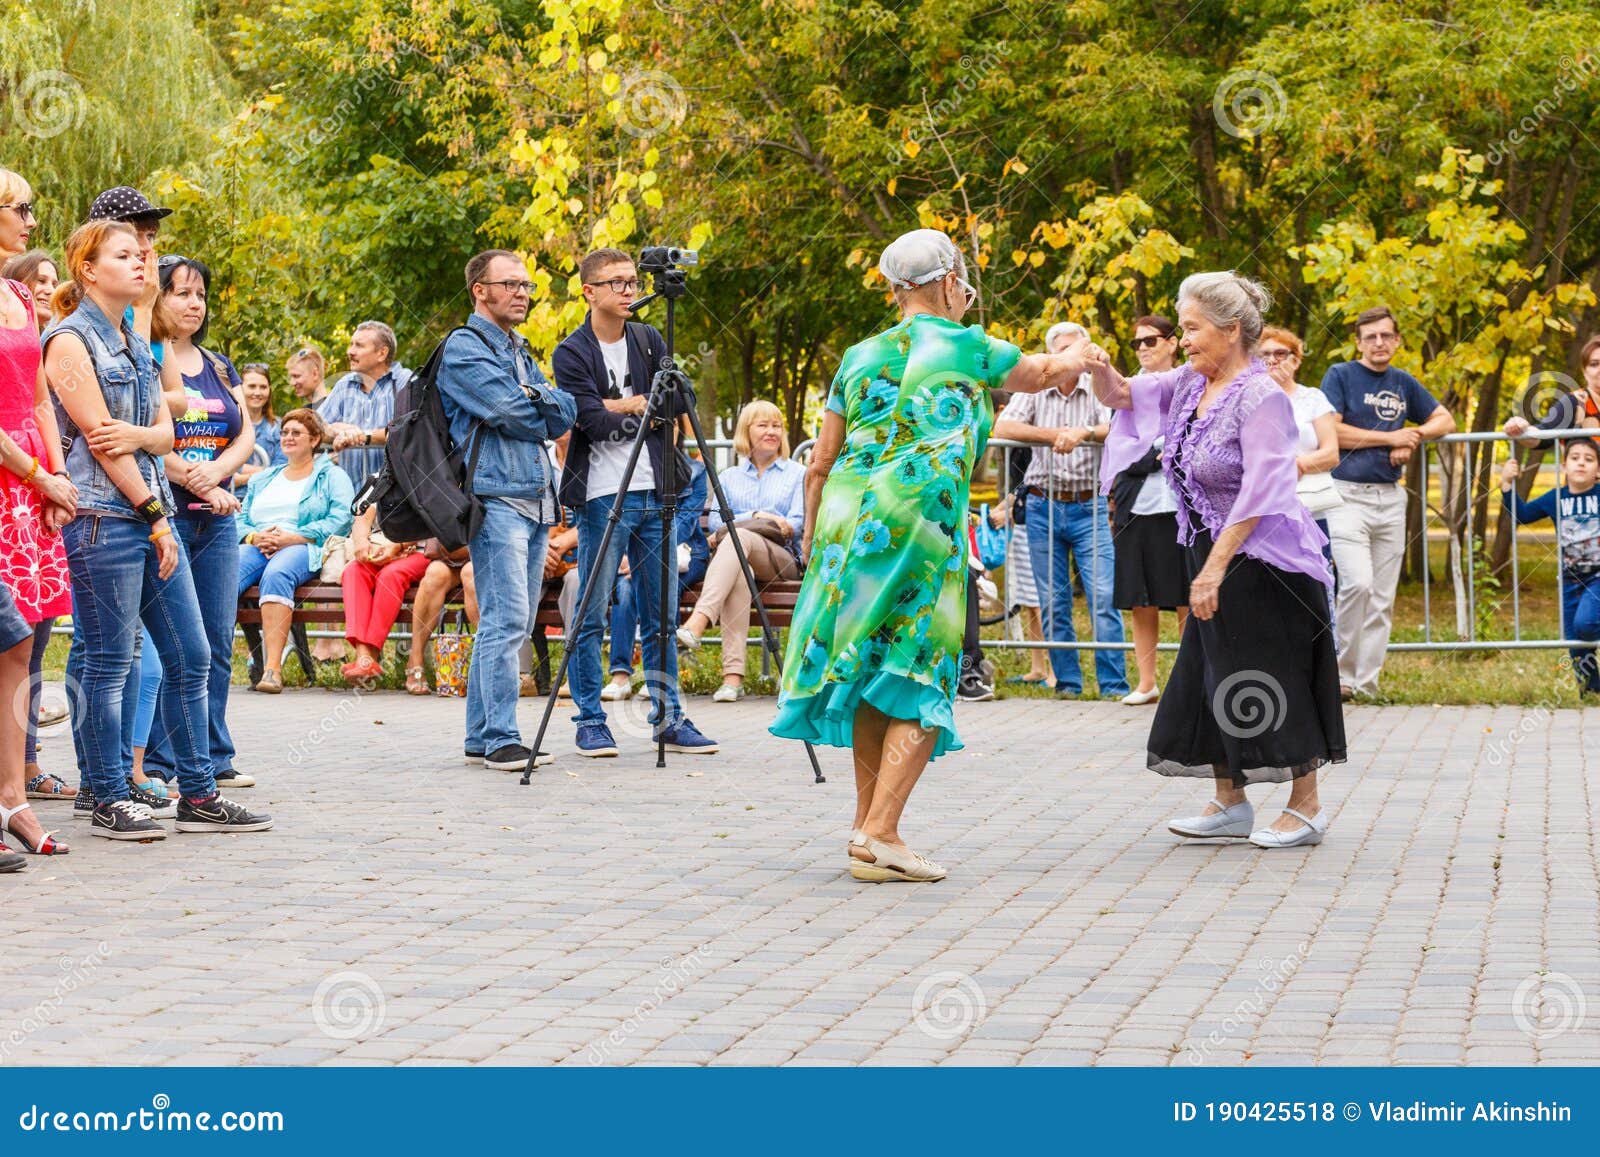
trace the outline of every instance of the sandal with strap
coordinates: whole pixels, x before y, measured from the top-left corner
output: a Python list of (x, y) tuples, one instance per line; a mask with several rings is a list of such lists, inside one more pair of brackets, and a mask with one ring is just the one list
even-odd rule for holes
[(407, 669), (405, 688), (407, 693), (416, 696), (425, 696), (430, 694), (425, 672), (421, 667)]
[(26, 799), (57, 799), (72, 800), (78, 792), (58, 776), (48, 773), (41, 773), (26, 781)]
[(22, 845), (23, 851), (29, 854), (48, 856), (69, 854), (69, 847), (55, 840), (53, 831), (44, 833), (37, 846), (31, 845), (25, 837), (9, 828), (11, 821), (20, 811), (32, 810), (30, 804), (26, 802), (14, 808), (7, 808), (0, 804), (0, 831), (15, 836)]
[(907, 882), (933, 882), (944, 879), (947, 871), (940, 865), (907, 848), (896, 848), (858, 832), (851, 840), (851, 846), (866, 850), (873, 859), (869, 862), (852, 856), (851, 873), (854, 879), (866, 882), (902, 881)]

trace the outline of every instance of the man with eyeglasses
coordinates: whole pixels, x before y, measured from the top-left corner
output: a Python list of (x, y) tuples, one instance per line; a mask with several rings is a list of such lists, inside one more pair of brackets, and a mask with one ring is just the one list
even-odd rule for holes
[(546, 551), (551, 527), (560, 523), (553, 468), (545, 445), (571, 428), (576, 409), (571, 398), (548, 383), (516, 328), (527, 319), (532, 287), (522, 258), (507, 250), (490, 250), (474, 256), (465, 266), (465, 282), (474, 307), (464, 326), (448, 336), (437, 370), (437, 386), (453, 442), (472, 465), (471, 492), (483, 500), (480, 525), (468, 543), (479, 610), (478, 631), (468, 674), (464, 758), (494, 771), (523, 771), (531, 754), (521, 741), (516, 714), (519, 692), (518, 649), (531, 638), (544, 583)]
[[(1043, 391), (1013, 395), (994, 425), (993, 438), (1034, 444), (1033, 456), (1022, 481), (1027, 503), (1026, 530), (1031, 565), (1040, 600), (1045, 635), (1050, 641), (1071, 642), (1077, 640), (1073, 617), (1072, 564), (1075, 559), (1089, 605), (1093, 634), (1096, 641), (1120, 643), (1125, 639), (1123, 620), (1114, 603), (1114, 559), (1107, 498), (1099, 493), (1099, 456), (1093, 447), (1105, 444), (1111, 417), (1109, 409), (1097, 401), (1087, 372)], [(1120, 699), (1129, 694), (1124, 657), (1120, 650), (1096, 650), (1095, 665), (1099, 697)], [(1081, 659), (1077, 650), (1051, 649), (1050, 656), (1058, 699), (1076, 699), (1084, 689)], [(1047, 352), (1058, 353), (1089, 333), (1082, 325), (1062, 321), (1046, 333)]]
[(397, 362), (397, 340), (393, 329), (383, 322), (370, 320), (359, 323), (353, 330), (347, 352), (350, 372), (339, 380), (316, 411), (328, 427), (339, 466), (347, 473), (357, 493), (370, 476), (382, 468), (389, 424), (405, 406), (403, 394), (413, 372)]
[(1364, 310), (1354, 322), (1358, 360), (1330, 365), (1320, 386), (1336, 414), (1340, 462), (1332, 474), (1343, 504), (1327, 512), (1331, 550), (1338, 575), (1337, 624), (1341, 694), (1347, 700), (1356, 695), (1375, 696), (1391, 630), (1393, 606), (1406, 543), (1407, 494), (1399, 484), (1405, 467), (1422, 444), (1455, 431), (1455, 419), (1413, 376), (1391, 364), (1401, 341), (1395, 317), (1386, 305)]
[[(573, 652), (569, 680), (577, 711), (576, 751), (586, 757), (607, 757), (619, 754), (600, 699), (604, 677), (600, 651), (608, 609), (624, 555), (636, 586), (647, 688), (652, 698), (651, 726), (670, 751), (701, 755), (719, 750), (682, 712), (679, 696), (676, 647), (670, 641), (678, 626), (677, 582), (661, 591), (661, 554), (677, 559), (671, 533), (663, 537), (663, 438), (650, 435), (631, 478), (624, 479), (630, 449), (645, 416), (652, 377), (665, 358), (665, 341), (653, 326), (630, 322), (630, 307), (641, 288), (635, 263), (626, 252), (606, 247), (585, 255), (578, 270), (589, 312), (582, 326), (563, 340), (551, 359), (557, 385), (575, 400), (577, 416), (561, 479), (561, 501), (578, 512), (578, 564), (580, 585), (599, 575), (582, 620), (568, 635)], [(625, 487), (627, 494), (605, 558), (598, 554), (615, 497)], [(662, 649), (659, 612), (665, 598), (669, 644)], [(688, 470), (684, 466), (678, 485), (688, 486)]]

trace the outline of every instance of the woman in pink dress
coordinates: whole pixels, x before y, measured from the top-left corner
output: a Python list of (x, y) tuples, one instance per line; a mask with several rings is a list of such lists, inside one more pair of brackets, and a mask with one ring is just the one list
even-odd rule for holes
[[(42, 662), (55, 618), (71, 612), (70, 581), (59, 527), (75, 513), (77, 493), (65, 472), (55, 415), (42, 374), (35, 305), (25, 284), (8, 280), (0, 284), (0, 430), (6, 435), (0, 442), (0, 581), (8, 588), (23, 619), (35, 630), (30, 652), (24, 761), (27, 798), (65, 800), (76, 793), (58, 777), (41, 772), (36, 763), (37, 723), (42, 682)], [(35, 223), (28, 184), (18, 175), (0, 169), (0, 261), (25, 251)], [(0, 688), (8, 703), (16, 700)]]

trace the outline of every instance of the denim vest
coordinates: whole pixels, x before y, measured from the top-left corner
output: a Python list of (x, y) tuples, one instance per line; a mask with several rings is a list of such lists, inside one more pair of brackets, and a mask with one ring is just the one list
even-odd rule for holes
[[(152, 425), (156, 372), (149, 344), (136, 333), (113, 324), (93, 300), (85, 296), (72, 314), (52, 325), (41, 338), (44, 349), (59, 334), (70, 331), (82, 341), (88, 351), (110, 418), (138, 426)], [(56, 407), (68, 473), (79, 492), (78, 513), (139, 518), (130, 500), (118, 488), (91, 451), (86, 438), (59, 403)], [(141, 449), (133, 454), (140, 473), (171, 514), (175, 504), (161, 462)]]

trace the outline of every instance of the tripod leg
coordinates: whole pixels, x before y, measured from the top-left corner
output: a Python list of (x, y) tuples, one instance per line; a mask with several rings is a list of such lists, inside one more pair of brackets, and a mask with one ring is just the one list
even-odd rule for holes
[[(690, 405), (686, 409), (703, 461), (708, 462), (707, 479), (709, 490), (715, 497), (722, 520), (730, 529), (727, 540), (732, 544), (761, 626), (763, 650), (771, 659), (781, 678), (782, 672), (782, 657), (777, 648), (775, 631), (766, 612), (757, 581), (738, 534), (730, 530), (735, 518), (716, 474), (709, 468), (712, 458), (706, 445), (696, 410)], [(814, 775), (814, 783), (826, 782), (821, 770), (814, 746), (808, 741), (803, 741)]]

